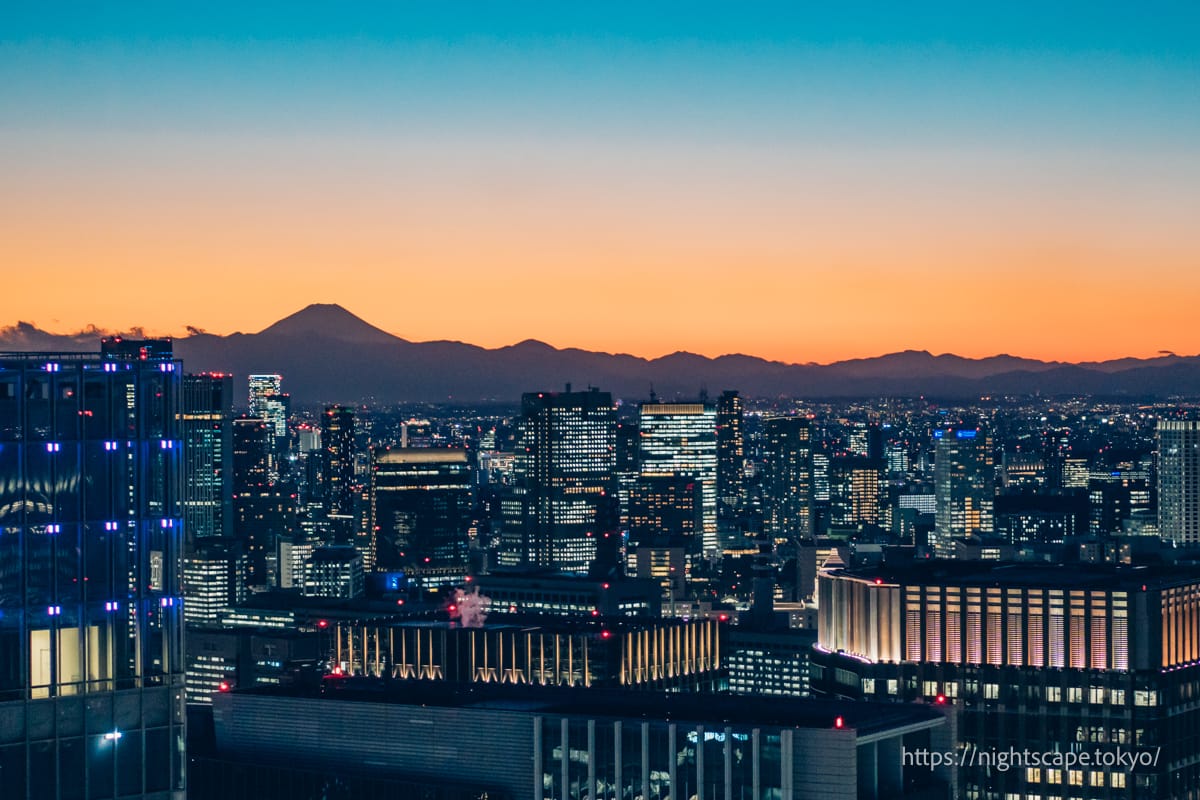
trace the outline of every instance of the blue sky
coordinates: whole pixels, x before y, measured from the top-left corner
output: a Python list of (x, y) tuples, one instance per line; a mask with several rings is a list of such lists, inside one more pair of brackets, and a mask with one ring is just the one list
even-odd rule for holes
[[(1150, 283), (1175, 280), (1185, 297), (1200, 291), (1200, 245), (1192, 228), (1200, 209), (1200, 4), (1032, 3), (427, 3), (333, 4), (9, 3), (0, 8), (0, 238), (4, 260), (63, 275), (79, 296), (53, 299), (18, 284), (0, 306), (0, 322), (31, 317), (59, 325), (195, 324), (223, 330), (261, 326), (309, 301), (338, 301), (412, 338), (526, 339), (648, 352), (676, 349), (757, 351), (800, 360), (908, 347), (951, 348), (965, 319), (919, 325), (908, 309), (942, 287), (958, 284), (995, 298), (997, 280), (1007, 289), (978, 352), (1044, 347), (1047, 332), (1025, 325), (1063, 314), (1053, 294), (1084, 290), (1086, 301), (1067, 305), (1065, 354), (1200, 350), (1183, 316), (1137, 322), (1154, 330), (1142, 340), (1091, 329), (1084, 308), (1151, 303)], [(765, 285), (785, 287), (781, 295), (855, 296), (812, 320), (780, 311), (778, 329), (751, 320), (718, 330), (719, 296), (696, 294), (677, 318), (647, 323), (662, 307), (631, 308), (609, 342), (528, 291), (558, 269), (611, 269), (617, 283), (734, 269), (746, 278), (739, 303), (758, 303)], [(171, 322), (157, 305), (86, 284), (86, 266), (124, 270), (150, 282), (167, 265), (233, 280), (250, 270), (297, 287), (249, 308), (226, 308), (215, 288)], [(367, 289), (327, 298), (311, 287), (329, 267), (358, 270), (376, 284), (460, 274), (466, 286), (461, 303), (426, 317), (393, 311)], [(1049, 274), (1062, 280), (1026, 297), (1011, 288)], [(509, 291), (510, 321), (478, 327)], [(1009, 347), (1000, 334), (1013, 323), (1032, 332)], [(1129, 288), (1130, 275), (1147, 280), (1143, 296)]]

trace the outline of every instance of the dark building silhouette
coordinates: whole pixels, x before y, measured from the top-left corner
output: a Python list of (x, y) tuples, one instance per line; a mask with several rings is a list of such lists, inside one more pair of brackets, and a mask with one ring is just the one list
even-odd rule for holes
[(666, 474), (640, 477), (634, 487), (630, 503), (629, 528), (631, 541), (647, 544), (667, 538), (680, 538), (685, 542), (693, 544), (699, 541), (702, 531), (701, 486), (695, 478), (687, 475)]
[(472, 467), (468, 452), (462, 449), (391, 448), (376, 450), (373, 454), (370, 480), (370, 505), (375, 569), (383, 571), (403, 570), (409, 578), (430, 587), (460, 583), (466, 575), (468, 542), (473, 496)]
[(240, 542), (246, 557), (246, 582), (251, 585), (262, 585), (269, 582), (268, 563), (276, 552), (279, 537), (290, 535), (296, 528), (297, 500), (289, 485), (272, 481), (273, 446), (274, 435), (270, 426), (262, 419), (243, 417), (234, 420), (233, 429), (233, 528), (234, 538)]
[(326, 407), (321, 418), (321, 441), (323, 453), (322, 488), (323, 511), (328, 515), (349, 516), (354, 515), (355, 491), (354, 454), (355, 450), (355, 416), (353, 410), (339, 405)]
[(735, 514), (742, 508), (745, 498), (744, 462), (745, 455), (744, 420), (743, 402), (737, 391), (728, 390), (722, 393), (717, 402), (717, 491), (719, 516), (729, 516)]

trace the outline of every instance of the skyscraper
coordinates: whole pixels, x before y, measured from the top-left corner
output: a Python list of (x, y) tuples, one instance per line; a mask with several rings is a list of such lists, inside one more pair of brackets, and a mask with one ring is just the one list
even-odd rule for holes
[(184, 618), (187, 624), (216, 622), (221, 611), (242, 601), (245, 596), (245, 559), (239, 543), (229, 540), (202, 539), (198, 541), (185, 558), (183, 564), (183, 574), (186, 601)]
[(232, 375), (223, 373), (184, 375), (182, 383), (181, 431), (184, 442), (184, 531), (188, 541), (230, 536), (232, 532), (232, 449)]
[(291, 534), (295, 530), (297, 500), (290, 486), (274, 482), (271, 466), (273, 462), (272, 429), (262, 419), (242, 417), (233, 421), (233, 535), (240, 542), (246, 557), (247, 584), (261, 585), (269, 582), (269, 565), (277, 550), (278, 537)]
[(248, 385), (249, 389), (248, 404), (250, 416), (266, 418), (267, 405), (266, 401), (268, 397), (282, 394), (282, 376), (277, 374), (253, 374), (248, 376)]
[(1159, 461), (1158, 470), (1158, 526), (1162, 539), (1181, 545), (1200, 545), (1200, 420), (1159, 420), (1157, 427)]
[(353, 410), (339, 405), (326, 407), (321, 418), (321, 439), (324, 457), (322, 474), (323, 484), (323, 507), (326, 514), (333, 516), (352, 516), (354, 512), (355, 484), (354, 458), (355, 438), (355, 416)]
[(733, 514), (740, 510), (744, 501), (744, 439), (743, 426), (744, 418), (743, 403), (737, 391), (724, 391), (718, 400), (717, 407), (717, 482), (718, 512), (722, 515)]
[[(286, 450), (288, 439), (287, 423), (290, 412), (290, 396), (282, 392), (282, 376), (277, 374), (257, 374), (249, 376), (249, 415), (266, 421), (273, 435), (272, 450)], [(273, 476), (278, 479), (278, 472)], [(273, 468), (280, 466), (276, 464)]]
[(930, 541), (939, 557), (954, 557), (954, 540), (976, 534), (992, 534), (994, 525), (993, 518), (995, 491), (995, 482), (991, 436), (981, 429), (962, 428), (935, 431), (935, 485), (936, 505), (935, 528)]
[(650, 402), (640, 406), (640, 473), (642, 477), (667, 476), (691, 477), (699, 483), (701, 500), (702, 550), (706, 554), (718, 550), (717, 526), (717, 407), (707, 402), (685, 403)]
[(397, 448), (376, 450), (373, 454), (370, 489), (371, 528), (373, 535), (373, 565), (383, 571), (399, 569), (429, 587), (460, 584), (465, 576), (467, 565), (468, 529), (471, 523), (472, 497), (472, 467), (467, 451), (460, 449)]
[(764, 423), (766, 463), (763, 492), (765, 533), (777, 538), (810, 538), (813, 534), (812, 514), (813, 492), (813, 463), (811, 423), (807, 418), (791, 416), (768, 419)]
[(0, 793), (6, 799), (142, 797), (184, 798), (183, 736), (184, 670), (180, 568), (183, 544), (182, 441), (180, 434), (181, 363), (172, 359), (170, 341), (140, 341), (105, 339), (101, 354), (7, 354), (0, 357)]
[(630, 539), (641, 544), (649, 544), (669, 539), (679, 539), (686, 542), (695, 542), (701, 535), (703, 526), (701, 492), (699, 483), (691, 476), (670, 474), (640, 477), (634, 487), (630, 503), (629, 525)]
[(880, 488), (882, 481), (882, 461), (858, 456), (849, 455), (836, 457), (830, 460), (830, 524), (835, 527), (854, 527), (864, 524), (877, 525), (880, 521)]
[(581, 392), (543, 392), (523, 394), (515, 468), (515, 485), (510, 495), (502, 501), (504, 516), (501, 538), (500, 563), (508, 565), (553, 567), (571, 571), (587, 570), (595, 556), (604, 497), (615, 492), (616, 425), (611, 394), (591, 389)]

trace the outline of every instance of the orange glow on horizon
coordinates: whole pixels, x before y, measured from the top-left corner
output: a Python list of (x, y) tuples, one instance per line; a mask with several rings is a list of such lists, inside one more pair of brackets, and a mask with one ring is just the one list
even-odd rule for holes
[(1186, 197), (1129, 198), (1107, 183), (1039, 194), (1036, 174), (1005, 194), (976, 174), (913, 195), (922, 164), (897, 177), (832, 170), (811, 191), (748, 161), (749, 174), (709, 173), (685, 158), (629, 185), (601, 164), (573, 166), (567, 175), (550, 162), (523, 174), (475, 176), (469, 163), (454, 173), (448, 156), (439, 169), (418, 163), (324, 162), (307, 152), (277, 154), (263, 143), (240, 162), (162, 176), (106, 163), (86, 166), (68, 161), (54, 174), (15, 164), (8, 191), (0, 193), (0, 259), (6, 266), (0, 326), (26, 320), (57, 333), (86, 327), (182, 334), (188, 324), (217, 333), (255, 332), (313, 302), (337, 303), (373, 325), (412, 341), (452, 339), (492, 348), (532, 338), (565, 347), (657, 357), (680, 349), (710, 356), (739, 353), (793, 363), (822, 363), (912, 349), (980, 358), (1001, 353), (1047, 360), (1084, 361), (1200, 352), (1193, 307), (1200, 296), (1200, 251)]

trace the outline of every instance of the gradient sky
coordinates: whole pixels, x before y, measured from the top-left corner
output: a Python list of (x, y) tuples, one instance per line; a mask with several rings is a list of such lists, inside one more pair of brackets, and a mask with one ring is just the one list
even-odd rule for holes
[(826, 361), (912, 348), (979, 356), (1000, 353), (1073, 360), (1200, 350), (1200, 7), (1195, 3), (779, 3), (746, 8), (706, 3), (490, 3), (284, 4), (216, 2), (182, 10), (169, 3), (0, 4), (0, 325), (26, 319), (51, 330), (142, 325), (159, 332), (257, 330), (311, 302), (336, 302), (386, 330), (413, 340), (457, 339), (494, 347), (533, 337), (554, 344), (656, 356), (682, 348), (710, 355), (743, 352), (790, 361)]

